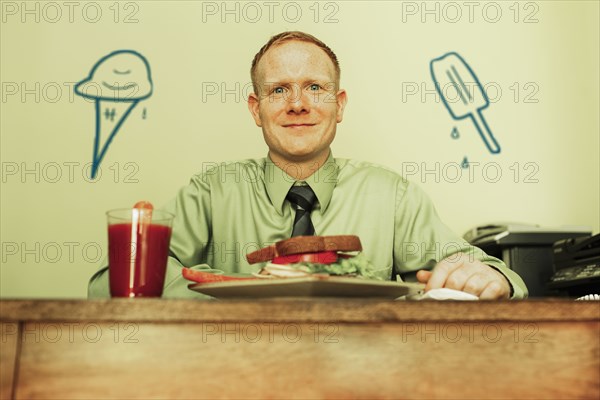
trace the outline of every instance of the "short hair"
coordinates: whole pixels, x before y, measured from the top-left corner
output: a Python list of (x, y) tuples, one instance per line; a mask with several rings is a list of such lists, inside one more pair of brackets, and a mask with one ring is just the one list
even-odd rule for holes
[(251, 69), (251, 76), (254, 92), (258, 94), (257, 71), (258, 64), (266, 52), (272, 47), (291, 41), (301, 41), (314, 44), (323, 50), (328, 56), (334, 65), (336, 86), (339, 86), (340, 77), (341, 71), (337, 57), (333, 51), (322, 41), (310, 34), (299, 31), (286, 31), (271, 37), (269, 41), (263, 46), (255, 56), (252, 62)]

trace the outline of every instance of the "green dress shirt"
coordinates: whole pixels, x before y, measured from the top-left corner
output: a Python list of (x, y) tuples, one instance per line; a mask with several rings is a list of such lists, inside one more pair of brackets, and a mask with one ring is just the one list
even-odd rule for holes
[[(501, 261), (470, 245), (445, 226), (440, 220), (430, 199), (422, 190), (393, 171), (371, 163), (345, 159), (336, 159), (330, 154), (326, 163), (304, 181), (315, 191), (318, 202), (310, 215), (317, 235), (358, 235), (362, 243), (364, 256), (375, 266), (377, 275), (388, 280), (397, 274), (405, 276), (420, 269), (430, 269), (440, 260), (454, 253), (463, 252), (497, 269), (506, 276), (512, 287), (512, 298), (520, 299), (527, 296), (527, 289), (521, 278)], [(177, 196), (164, 208), (175, 215), (163, 297), (205, 297), (188, 289), (189, 282), (181, 276), (181, 266), (199, 269), (217, 269), (228, 273), (250, 273), (258, 271), (262, 265), (249, 265), (244, 255), (291, 236), (295, 210), (285, 198), (295, 180), (267, 158), (217, 164), (193, 176), (189, 185), (181, 189)], [(88, 291), (89, 297), (109, 297), (109, 291), (107, 267), (103, 267), (90, 280)]]

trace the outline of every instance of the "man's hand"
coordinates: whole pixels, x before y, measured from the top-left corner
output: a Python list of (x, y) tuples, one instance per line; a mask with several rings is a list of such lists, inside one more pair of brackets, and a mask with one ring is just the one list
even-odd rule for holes
[(433, 271), (420, 270), (417, 274), (417, 279), (422, 283), (427, 283), (425, 291), (442, 287), (463, 291), (477, 296), (483, 300), (508, 299), (510, 295), (510, 285), (506, 278), (499, 272), (493, 268), (477, 260), (470, 260), (466, 254), (462, 253), (456, 253), (442, 260), (434, 267)]

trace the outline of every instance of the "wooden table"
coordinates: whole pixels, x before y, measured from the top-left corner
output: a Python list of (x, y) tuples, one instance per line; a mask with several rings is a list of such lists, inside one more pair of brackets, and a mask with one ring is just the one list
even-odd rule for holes
[(338, 299), (236, 301), (200, 301), (145, 299), (137, 300), (120, 299), (103, 301), (37, 301), (5, 300), (0, 302), (1, 340), (0, 375), (1, 399), (204, 398), (453, 398), (459, 399), (510, 398), (565, 398), (598, 399), (600, 395), (600, 302), (547, 301), (499, 302), (415, 302)]

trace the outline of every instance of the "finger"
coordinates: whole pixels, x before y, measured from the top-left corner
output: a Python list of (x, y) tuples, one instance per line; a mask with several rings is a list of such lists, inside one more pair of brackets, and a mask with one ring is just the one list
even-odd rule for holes
[(470, 276), (466, 281), (462, 290), (465, 292), (475, 295), (479, 297), (490, 282), (490, 278), (485, 275), (480, 273), (477, 273)]
[(450, 273), (451, 273), (462, 265), (464, 260), (462, 256), (453, 255), (442, 260), (434, 267), (432, 274), (427, 284), (426, 291), (433, 289), (441, 288), (445, 286), (446, 281)]
[(446, 279), (444, 286), (446, 288), (463, 291), (464, 288), (467, 282), (475, 273), (470, 266), (466, 265), (461, 265), (450, 273)]
[(509, 294), (501, 284), (500, 282), (496, 281), (491, 281), (483, 290), (479, 296), (480, 300), (489, 300), (508, 299)]
[(425, 270), (419, 270), (416, 275), (417, 278), (420, 283), (427, 283), (430, 278), (432, 274), (432, 272)]

